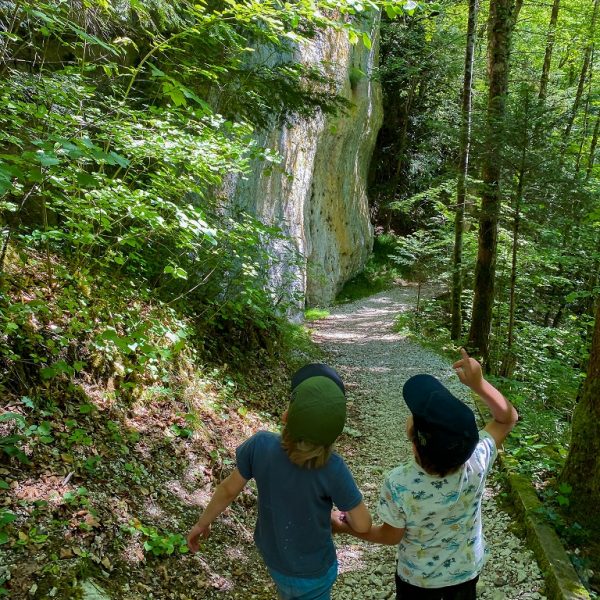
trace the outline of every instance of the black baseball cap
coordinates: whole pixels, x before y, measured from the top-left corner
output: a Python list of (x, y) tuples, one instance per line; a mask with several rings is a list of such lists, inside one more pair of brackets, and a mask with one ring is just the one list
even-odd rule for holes
[(346, 402), (344, 385), (338, 373), (326, 364), (313, 363), (303, 367), (293, 375), (291, 385), (291, 400), (288, 410), (286, 428), (292, 439), (309, 441), (319, 445), (330, 446), (343, 431), (346, 417)]
[(456, 397), (436, 378), (427, 374), (419, 374), (408, 379), (403, 388), (404, 399), (412, 414), (419, 447), (427, 454), (428, 458), (441, 468), (454, 468), (466, 462), (472, 454), (479, 440), (479, 434), (474, 413), (469, 407)]

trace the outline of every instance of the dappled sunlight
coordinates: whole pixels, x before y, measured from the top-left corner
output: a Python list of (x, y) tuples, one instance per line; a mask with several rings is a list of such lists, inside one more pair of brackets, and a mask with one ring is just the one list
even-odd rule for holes
[(11, 494), (18, 500), (31, 503), (39, 501), (45, 501), (54, 506), (58, 506), (64, 503), (63, 497), (68, 492), (72, 492), (76, 489), (70, 482), (71, 478), (69, 475), (65, 476), (61, 476), (45, 474), (37, 478), (31, 478), (21, 482), (11, 487)]
[(189, 453), (188, 458), (190, 461), (187, 468), (183, 472), (182, 478), (185, 483), (196, 486), (198, 481), (200, 481), (206, 474), (207, 467), (195, 453)]
[(188, 491), (184, 486), (180, 480), (171, 480), (164, 484), (165, 490), (177, 498), (184, 504), (188, 506), (203, 508), (208, 504), (214, 490), (214, 487), (211, 482), (206, 483), (202, 485), (198, 484), (192, 492)]
[(129, 537), (129, 539), (125, 541), (119, 557), (126, 563), (130, 565), (137, 565), (144, 562), (145, 558), (144, 554), (143, 545), (140, 538)]
[(348, 572), (355, 572), (367, 568), (367, 564), (365, 558), (365, 547), (357, 544), (337, 544), (338, 572), (340, 575)]
[(154, 499), (149, 498), (144, 501), (143, 508), (144, 514), (154, 520), (166, 519), (167, 516), (162, 508), (157, 503)]

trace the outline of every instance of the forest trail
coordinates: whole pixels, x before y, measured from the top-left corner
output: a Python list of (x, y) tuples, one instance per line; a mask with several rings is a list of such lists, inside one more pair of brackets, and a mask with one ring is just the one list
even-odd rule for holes
[[(454, 394), (470, 403), (468, 389), (459, 382), (450, 365), (442, 358), (393, 330), (394, 318), (401, 312), (410, 310), (416, 303), (416, 287), (397, 287), (364, 299), (333, 307), (329, 316), (310, 324), (314, 331), (313, 338), (329, 356), (329, 362), (340, 372), (347, 387), (349, 405), (348, 434), (341, 439), (337, 447), (347, 461), (372, 512), (376, 510), (379, 488), (383, 474), (409, 457), (411, 451), (404, 429), (408, 411), (402, 399), (401, 390), (406, 379), (421, 371), (437, 376)], [(513, 518), (498, 506), (498, 496), (501, 491), (491, 477), (484, 501), (484, 528), (491, 555), (478, 584), (478, 598), (493, 600), (543, 599), (543, 580), (538, 564), (525, 542), (510, 531)], [(346, 536), (340, 536), (337, 540), (340, 575), (333, 591), (333, 600), (361, 600), (371, 598), (394, 598), (394, 548), (370, 545)]]

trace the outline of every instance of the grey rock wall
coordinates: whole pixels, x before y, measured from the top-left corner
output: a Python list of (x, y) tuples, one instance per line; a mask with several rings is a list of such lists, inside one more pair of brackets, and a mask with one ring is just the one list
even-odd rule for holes
[(255, 163), (252, 173), (242, 178), (237, 176), (228, 182), (228, 195), (234, 204), (251, 211), (264, 222), (280, 226), (292, 240), (275, 243), (271, 251), (279, 261), (272, 269), (273, 284), (295, 292), (309, 306), (326, 305), (333, 299), (344, 283), (362, 269), (372, 248), (373, 230), (370, 222), (366, 188), (367, 171), (382, 118), (381, 86), (371, 77), (377, 62), (379, 18), (369, 24), (375, 42), (372, 49), (367, 49), (362, 43), (352, 46), (345, 31), (326, 31), (297, 51), (297, 59), (309, 65), (318, 66), (335, 81), (337, 92), (350, 101), (351, 106), (346, 113), (334, 117), (321, 114), (309, 119), (297, 119), (264, 134), (263, 142), (282, 156), (281, 168), (270, 169), (265, 163)]

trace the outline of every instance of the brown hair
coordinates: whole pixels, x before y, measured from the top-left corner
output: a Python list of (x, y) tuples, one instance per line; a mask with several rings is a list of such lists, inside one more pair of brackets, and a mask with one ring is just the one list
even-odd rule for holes
[(416, 451), (418, 464), (430, 475), (441, 477), (444, 477), (457, 471), (461, 468), (463, 463), (455, 466), (449, 467), (445, 465), (442, 467), (437, 464), (432, 458), (428, 456), (426, 446), (421, 440), (421, 436), (427, 436), (428, 434), (416, 431), (413, 421), (408, 428), (408, 434), (409, 438), (414, 444)]
[(290, 435), (286, 426), (281, 435), (281, 443), (283, 448), (292, 462), (300, 467), (308, 469), (316, 469), (325, 465), (330, 457), (333, 450), (333, 445), (326, 446), (315, 444), (311, 442), (303, 440), (293, 440)]

